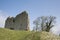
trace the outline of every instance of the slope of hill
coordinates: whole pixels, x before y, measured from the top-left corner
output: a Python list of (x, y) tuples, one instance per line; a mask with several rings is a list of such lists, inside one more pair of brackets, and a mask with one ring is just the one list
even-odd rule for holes
[(21, 40), (27, 35), (31, 33), (32, 32), (22, 31), (15, 31), (7, 29), (4, 29), (0, 28), (0, 40)]
[(17, 31), (19, 30), (15, 31), (17, 30), (12, 30), (0, 28), (0, 40), (60, 40), (60, 37), (50, 33), (46, 32), (42, 31), (44, 32), (36, 32), (24, 31)]

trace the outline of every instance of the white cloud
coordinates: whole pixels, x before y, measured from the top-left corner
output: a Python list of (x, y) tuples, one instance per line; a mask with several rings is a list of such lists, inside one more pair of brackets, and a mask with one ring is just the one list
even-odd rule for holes
[(52, 28), (51, 31), (53, 33), (57, 35), (59, 35), (60, 33), (60, 25), (54, 25), (56, 26)]
[(5, 22), (5, 21), (7, 17), (6, 13), (1, 10), (0, 11), (0, 27), (3, 28), (4, 28)]

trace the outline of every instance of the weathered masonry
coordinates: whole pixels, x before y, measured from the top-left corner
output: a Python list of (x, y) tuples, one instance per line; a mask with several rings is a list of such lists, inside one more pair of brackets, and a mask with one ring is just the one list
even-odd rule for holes
[(15, 17), (8, 17), (5, 22), (5, 28), (11, 29), (14, 30), (29, 30), (29, 20), (28, 13), (25, 11), (19, 14)]

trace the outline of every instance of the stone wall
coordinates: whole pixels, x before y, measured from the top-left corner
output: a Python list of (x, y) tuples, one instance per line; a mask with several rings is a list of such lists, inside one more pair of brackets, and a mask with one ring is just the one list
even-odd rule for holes
[(29, 30), (29, 19), (28, 15), (26, 11), (23, 12), (19, 14), (15, 17), (8, 17), (5, 22), (5, 28), (8, 28), (14, 30)]

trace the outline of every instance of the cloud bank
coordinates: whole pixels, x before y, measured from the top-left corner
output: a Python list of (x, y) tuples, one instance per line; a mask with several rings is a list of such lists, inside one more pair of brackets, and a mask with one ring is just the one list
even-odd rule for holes
[(1, 10), (0, 11), (0, 28), (4, 28), (6, 18), (7, 18), (6, 12), (5, 12)]

